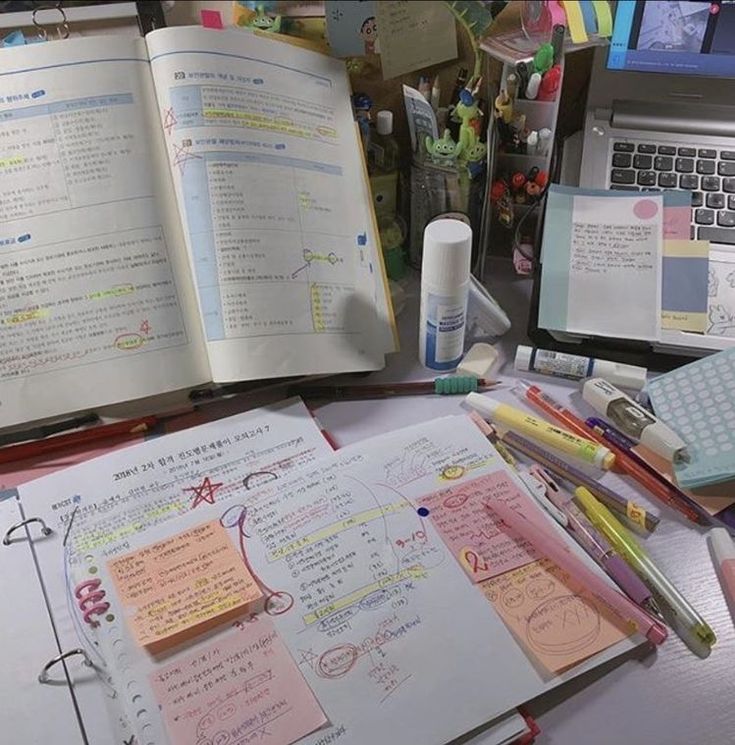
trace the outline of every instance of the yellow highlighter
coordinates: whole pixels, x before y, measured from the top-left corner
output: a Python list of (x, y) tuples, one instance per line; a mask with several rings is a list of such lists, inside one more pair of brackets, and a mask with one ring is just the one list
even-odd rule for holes
[(657, 567), (629, 531), (584, 487), (578, 487), (575, 491), (575, 497), (590, 521), (608, 540), (616, 552), (622, 556), (635, 571), (673, 612), (680, 627), (677, 631), (684, 630), (692, 634), (701, 643), (709, 647), (715, 644), (716, 636), (711, 628), (677, 589)]
[(524, 435), (535, 441), (606, 470), (612, 466), (616, 456), (607, 448), (593, 441), (582, 437), (548, 423), (521, 410), (491, 398), (475, 393), (469, 393), (465, 401), (470, 408), (511, 430)]

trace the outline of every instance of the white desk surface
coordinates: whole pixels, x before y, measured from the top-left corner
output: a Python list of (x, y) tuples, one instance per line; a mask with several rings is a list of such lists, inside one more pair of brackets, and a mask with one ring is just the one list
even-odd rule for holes
[[(628, 494), (663, 518), (657, 530), (644, 542), (653, 558), (714, 629), (718, 639), (709, 658), (702, 660), (689, 651), (673, 633), (660, 649), (602, 667), (532, 702), (528, 708), (542, 729), (537, 745), (624, 745), (721, 745), (735, 743), (735, 629), (713, 568), (705, 533), (614, 475), (606, 475), (604, 482)], [(315, 409), (320, 420), (340, 446), (404, 426), (460, 411), (461, 396), (407, 396), (373, 401), (328, 403)], [(487, 286), (512, 319), (513, 329), (498, 342), (505, 363), (496, 377), (506, 384), (499, 396), (516, 405), (518, 400), (509, 391), (514, 377), (513, 358), (517, 343), (528, 343), (526, 331), (531, 281), (514, 277), (508, 265), (492, 264)], [(412, 295), (399, 320), (402, 351), (391, 359), (386, 369), (368, 377), (365, 382), (417, 380), (434, 377), (417, 362), (418, 304), (417, 283), (408, 284)], [(533, 375), (535, 381), (557, 397), (571, 397), (571, 406), (588, 417), (594, 413), (584, 408), (574, 383)], [(502, 674), (495, 680), (489, 670), (488, 683), (502, 685)]]

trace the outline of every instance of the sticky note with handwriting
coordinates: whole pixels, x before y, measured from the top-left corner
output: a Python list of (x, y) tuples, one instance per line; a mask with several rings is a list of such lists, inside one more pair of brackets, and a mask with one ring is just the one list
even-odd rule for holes
[(621, 626), (619, 620), (590, 596), (586, 589), (550, 560), (545, 558), (483, 582), (480, 587), (502, 619), (530, 656), (535, 659), (548, 671), (556, 674), (611, 646), (630, 634)]
[(326, 724), (327, 719), (269, 618), (263, 615), (161, 667), (150, 675), (150, 680), (171, 740), (178, 745), (201, 745), (205, 743), (228, 743), (232, 745), (265, 740), (282, 745), (288, 745)]
[(127, 620), (138, 643), (156, 653), (190, 638), (247, 611), (262, 599), (262, 593), (219, 521), (211, 521), (109, 561), (108, 567), (121, 602), (125, 606)]
[(474, 582), (479, 582), (528, 563), (538, 558), (540, 554), (526, 541), (517, 542), (496, 527), (493, 517), (484, 502), (499, 499), (516, 508), (522, 507), (530, 497), (523, 493), (505, 472), (501, 471), (483, 476), (431, 494), (419, 500), (419, 504), (429, 510), (429, 518), (450, 550)]

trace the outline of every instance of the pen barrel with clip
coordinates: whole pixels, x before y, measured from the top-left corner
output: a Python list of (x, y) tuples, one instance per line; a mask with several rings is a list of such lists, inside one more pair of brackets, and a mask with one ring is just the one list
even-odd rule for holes
[(605, 580), (593, 571), (577, 556), (570, 551), (555, 535), (551, 535), (527, 519), (520, 513), (499, 501), (486, 504), (487, 508), (497, 514), (503, 522), (519, 535), (524, 537), (542, 553), (580, 583), (598, 602), (616, 616), (631, 624), (655, 644), (660, 644), (668, 637), (666, 628), (633, 603), (624, 595), (607, 584)]
[(521, 432), (557, 450), (603, 469), (608, 469), (615, 458), (608, 448), (588, 438), (583, 438), (568, 431), (555, 426), (500, 401), (475, 393), (469, 393), (466, 400), (468, 406), (509, 429)]
[(500, 438), (508, 445), (543, 465), (558, 476), (571, 482), (576, 486), (585, 486), (602, 502), (610, 508), (632, 519), (636, 522), (642, 523), (646, 530), (654, 531), (660, 520), (641, 507), (621, 497), (583, 472), (517, 434), (509, 431)]
[[(674, 484), (659, 473), (648, 462), (632, 449), (637, 444), (619, 431), (602, 420), (595, 418), (588, 418), (585, 424), (602, 437), (612, 451), (617, 453), (621, 451), (622, 455), (618, 454), (616, 461), (623, 471), (630, 475), (650, 492), (686, 516), (690, 520), (699, 524), (708, 525), (713, 522), (711, 516), (699, 505)], [(630, 460), (630, 464), (625, 461), (626, 457)]]
[(638, 605), (644, 605), (651, 600), (651, 591), (623, 558), (617, 554), (604, 536), (600, 534), (574, 502), (571, 501), (561, 507), (567, 516), (571, 534), (593, 559), (599, 563), (625, 594)]
[(620, 555), (624, 557), (634, 570), (669, 607), (684, 625), (688, 628), (703, 642), (711, 646), (717, 641), (714, 632), (680, 592), (657, 567), (625, 527), (608, 511), (606, 507), (598, 502), (590, 492), (583, 487), (578, 487), (575, 491), (575, 497), (594, 526), (599, 529)]

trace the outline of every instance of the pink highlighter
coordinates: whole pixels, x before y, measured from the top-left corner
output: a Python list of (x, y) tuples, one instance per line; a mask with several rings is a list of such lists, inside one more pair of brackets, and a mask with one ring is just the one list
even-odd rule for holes
[(718, 565), (720, 582), (725, 596), (729, 604), (731, 615), (735, 622), (735, 544), (726, 528), (713, 528), (709, 533), (709, 540), (716, 564)]

